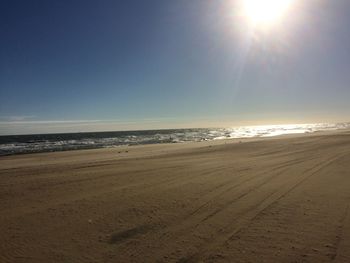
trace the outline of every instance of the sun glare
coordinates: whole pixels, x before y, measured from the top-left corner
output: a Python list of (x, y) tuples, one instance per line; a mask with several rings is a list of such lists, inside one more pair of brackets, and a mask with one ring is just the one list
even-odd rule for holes
[(249, 22), (256, 26), (270, 26), (279, 21), (286, 13), (292, 4), (293, 0), (243, 0), (243, 9), (245, 15)]

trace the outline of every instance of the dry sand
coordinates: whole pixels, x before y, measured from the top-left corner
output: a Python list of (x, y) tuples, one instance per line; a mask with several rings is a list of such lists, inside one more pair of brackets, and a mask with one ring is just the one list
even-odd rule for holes
[(350, 131), (299, 136), (289, 136), (257, 140), (203, 143), (191, 143), (171, 145), (160, 145), (12, 156), (0, 158), (0, 262), (60, 262), (64, 263), (93, 262), (350, 262)]

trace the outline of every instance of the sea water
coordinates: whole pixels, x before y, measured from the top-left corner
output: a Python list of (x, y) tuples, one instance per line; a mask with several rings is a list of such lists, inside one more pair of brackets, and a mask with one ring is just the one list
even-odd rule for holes
[(319, 131), (336, 130), (350, 128), (350, 123), (339, 123), (335, 124), (325, 123), (319, 123), (317, 124), (301, 124), (279, 125), (249, 126), (226, 128), (209, 128), (187, 129), (152, 130), (138, 131), (95, 132), (81, 133), (51, 134), (22, 135), (0, 136), (0, 156), (6, 155), (26, 153), (59, 151), (70, 150), (115, 147), (123, 145), (134, 145), (151, 144), (170, 143), (193, 142), (207, 141), (225, 139), (241, 138), (264, 137), (274, 136), (286, 134), (311, 133)]

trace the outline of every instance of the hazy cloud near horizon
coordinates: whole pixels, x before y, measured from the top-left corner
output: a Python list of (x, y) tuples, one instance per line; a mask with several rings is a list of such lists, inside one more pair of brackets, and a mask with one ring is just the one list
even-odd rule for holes
[[(309, 119), (305, 119), (301, 122), (298, 120), (288, 119), (290, 120), (272, 120), (260, 119), (260, 121), (244, 118), (240, 120), (236, 119), (231, 121), (211, 119), (197, 119), (199, 120), (183, 119), (180, 120), (161, 118), (159, 119), (151, 119), (128, 121), (104, 120), (36, 120), (31, 121), (27, 120), (23, 121), (0, 121), (0, 135), (9, 135), (32, 134), (51, 133), (92, 132), (138, 130), (173, 129), (190, 128), (208, 128), (213, 127), (220, 128), (225, 128), (242, 126), (246, 126), (284, 124), (290, 124), (323, 123), (322, 119), (313, 118)], [(339, 119), (332, 117), (333, 123), (338, 122), (348, 122), (344, 119)]]

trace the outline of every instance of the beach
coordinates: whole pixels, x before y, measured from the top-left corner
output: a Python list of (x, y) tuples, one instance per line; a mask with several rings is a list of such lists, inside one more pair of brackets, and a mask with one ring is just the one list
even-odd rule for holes
[(165, 144), (72, 151), (4, 156), (0, 158), (0, 262), (8, 263), (33, 262), (202, 262), (350, 262), (350, 130), (266, 138), (224, 140), (206, 142)]

